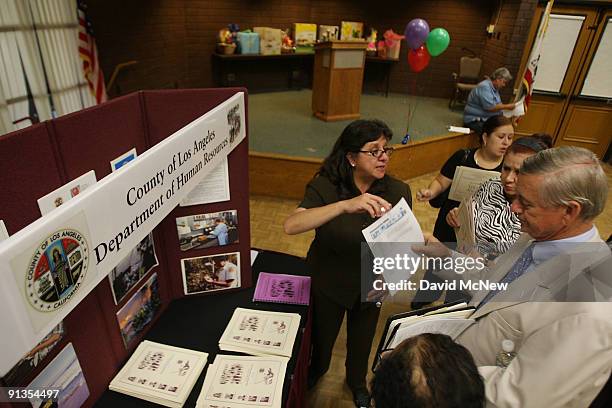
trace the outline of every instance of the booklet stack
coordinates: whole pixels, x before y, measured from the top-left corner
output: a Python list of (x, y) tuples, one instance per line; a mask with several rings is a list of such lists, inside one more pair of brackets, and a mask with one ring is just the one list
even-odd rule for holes
[(310, 296), (311, 278), (307, 276), (301, 276), (261, 272), (258, 277), (257, 283), (254, 295), (253, 301), (305, 305), (309, 305)]
[(125, 365), (110, 383), (109, 389), (121, 393), (169, 407), (182, 407), (189, 395), (195, 383), (207, 362), (208, 354), (201, 352), (166, 345), (145, 340), (138, 347)]
[(223, 350), (241, 352), (254, 355), (273, 355), (291, 357), (294, 343), (300, 325), (300, 315), (293, 313), (272, 312), (240, 308), (236, 308), (219, 342), (219, 348)]
[(248, 406), (264, 406), (270, 408), (280, 408), (282, 404), (282, 398), (283, 386), (288, 358), (273, 356), (262, 357), (217, 355), (213, 364), (210, 365), (207, 371), (203, 386), (196, 404), (196, 408), (238, 408)]

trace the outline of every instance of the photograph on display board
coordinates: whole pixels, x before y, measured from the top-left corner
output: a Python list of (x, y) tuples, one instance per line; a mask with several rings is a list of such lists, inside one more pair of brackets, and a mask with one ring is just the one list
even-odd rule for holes
[(3, 378), (3, 379), (7, 386), (16, 386), (23, 385), (25, 379), (29, 377), (35, 369), (47, 356), (55, 347), (64, 336), (64, 331), (63, 322), (60, 322), (45, 338), (18, 362)]
[(132, 161), (137, 157), (137, 153), (135, 148), (132, 148), (131, 150), (118, 157), (110, 162), (111, 168), (113, 172), (117, 170), (126, 164)]
[(238, 219), (236, 210), (229, 210), (214, 213), (193, 215), (176, 218), (176, 222), (180, 248), (183, 252), (192, 249), (199, 249), (238, 243)]
[(161, 306), (157, 276), (156, 272), (129, 300), (117, 313), (117, 318), (123, 340), (126, 348), (134, 338), (138, 336), (151, 321)]
[(150, 233), (124, 258), (118, 264), (108, 275), (115, 303), (119, 304), (132, 287), (133, 287), (153, 268), (158, 265), (152, 233)]
[(35, 399), (33, 398), (29, 400), (34, 408), (45, 407), (74, 408), (78, 408), (86, 401), (89, 396), (89, 390), (84, 376), (72, 343), (68, 343), (64, 349), (55, 357), (27, 387), (28, 390), (59, 389), (59, 394), (56, 401)]
[(187, 295), (213, 291), (240, 287), (240, 256), (239, 252), (181, 259), (181, 264), (183, 276), (184, 292)]

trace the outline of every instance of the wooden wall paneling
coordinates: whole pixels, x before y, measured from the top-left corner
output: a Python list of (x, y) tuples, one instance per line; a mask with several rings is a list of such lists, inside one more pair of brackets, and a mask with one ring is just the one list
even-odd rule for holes
[[(322, 165), (323, 159), (308, 158), (274, 154), (251, 152), (249, 156), (250, 166), (251, 194), (256, 195), (266, 195), (299, 200), (303, 198), (306, 185)], [(452, 135), (433, 138), (423, 141), (402, 145), (393, 145), (396, 149), (389, 165), (389, 174), (400, 179), (405, 180), (439, 170), (449, 157), (456, 151), (462, 148), (473, 147), (478, 145), (477, 135), (452, 134)], [(287, 174), (291, 174), (289, 183), (288, 180)]]
[(600, 102), (593, 102), (581, 101), (580, 105), (574, 104), (570, 104), (562, 127), (556, 140), (555, 146), (568, 145), (578, 146), (586, 148), (596, 153), (598, 157), (603, 158), (612, 140), (612, 109)]

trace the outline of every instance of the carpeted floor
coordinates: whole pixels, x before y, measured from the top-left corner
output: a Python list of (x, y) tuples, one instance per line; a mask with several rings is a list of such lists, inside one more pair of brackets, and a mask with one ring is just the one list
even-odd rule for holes
[[(315, 157), (323, 158), (329, 153), (335, 141), (349, 121), (323, 122), (312, 115), (311, 104), (312, 91), (308, 90), (253, 94), (249, 95), (249, 149), (256, 152), (275, 153), (292, 156)], [(411, 140), (421, 140), (430, 136), (438, 136), (446, 134), (448, 125), (462, 125), (462, 110), (452, 111), (448, 108), (448, 99), (414, 96), (399, 94), (391, 94), (387, 97), (377, 95), (365, 94), (361, 97), (361, 116), (365, 119), (380, 119), (386, 122), (394, 132), (393, 143), (401, 143), (408, 125), (408, 111), (413, 111), (409, 129)]]

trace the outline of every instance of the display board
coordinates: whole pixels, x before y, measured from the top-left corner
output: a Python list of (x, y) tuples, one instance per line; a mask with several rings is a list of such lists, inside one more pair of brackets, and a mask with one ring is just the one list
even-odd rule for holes
[[(224, 290), (202, 290), (190, 296), (222, 296), (225, 292), (251, 286), (248, 184), (248, 140), (244, 139), (236, 138), (227, 159), (229, 200), (166, 209), (168, 213), (150, 233), (145, 231), (135, 244), (125, 251), (123, 259), (112, 262), (113, 271), (97, 268), (99, 283), (63, 319), (60, 325), (39, 336), (42, 342), (10, 371), (3, 373), (2, 386), (26, 387), (71, 342), (89, 393), (84, 406), (90, 406), (104, 391), (125, 360), (172, 300), (184, 297), (182, 258), (210, 258), (213, 266), (194, 263), (196, 277), (206, 278), (208, 273)], [(0, 188), (5, 192), (0, 215), (12, 237), (0, 244), (2, 253), (51, 220), (77, 209), (103, 188), (128, 188), (117, 184), (129, 178), (129, 173), (159, 152), (173, 134), (232, 98), (244, 95), (243, 130), (247, 129), (246, 90), (241, 88), (145, 91), (115, 99), (100, 105), (0, 137), (0, 150), (4, 159), (0, 162), (1, 173), (12, 176), (0, 178)], [(57, 247), (58, 253), (45, 249), (37, 264), (38, 289), (44, 283), (61, 298), (76, 283), (79, 273), (74, 265), (81, 265), (83, 255), (95, 258), (92, 250), (78, 251), (79, 243), (67, 236), (48, 245)], [(217, 219), (233, 232), (231, 242), (210, 231), (197, 237), (208, 245), (181, 252), (176, 218), (202, 214), (219, 214), (202, 218), (212, 223)], [(98, 182), (77, 197), (42, 218), (36, 200), (93, 169)], [(138, 153), (135, 161), (111, 174), (110, 162), (133, 149)], [(236, 263), (233, 273), (236, 278), (233, 286), (217, 277), (221, 273), (230, 274), (221, 266)], [(235, 128), (236, 113), (230, 109), (221, 117), (230, 127), (230, 134)], [(2, 335), (3, 353), (12, 344), (11, 335)], [(5, 313), (5, 322), (15, 318), (17, 309), (9, 308)], [(100, 222), (110, 224), (124, 214), (111, 214)], [(201, 279), (194, 281), (194, 285), (215, 285)], [(218, 148), (218, 161), (224, 160), (222, 148)], [(16, 330), (14, 336), (24, 336), (23, 330)], [(209, 128), (219, 125), (208, 123)]]

